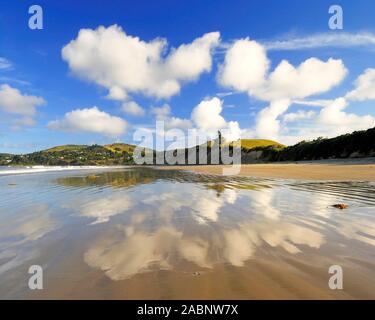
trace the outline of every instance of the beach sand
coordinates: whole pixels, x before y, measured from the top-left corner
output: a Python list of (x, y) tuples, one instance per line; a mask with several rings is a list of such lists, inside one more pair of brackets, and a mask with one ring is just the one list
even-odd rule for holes
[[(375, 185), (371, 183), (271, 181), (195, 175), (182, 171), (151, 170), (142, 166), (111, 171), (104, 170), (71, 172), (67, 171), (2, 176), (0, 180), (1, 195), (4, 200), (0, 202), (0, 254), (0, 299), (375, 299), (375, 218), (373, 214), (375, 203)], [(368, 168), (371, 164), (348, 162), (338, 164), (317, 163), (245, 165), (242, 174), (262, 174), (267, 177), (343, 179), (356, 178), (367, 180), (374, 177), (374, 168)], [(43, 290), (30, 290), (27, 285), (30, 275), (27, 271), (31, 264), (43, 266)], [(330, 290), (328, 269), (335, 264), (344, 269), (344, 290)], [(222, 173), (222, 166), (182, 167), (202, 172)], [(348, 206), (346, 210), (339, 210), (331, 206), (342, 202)]]
[[(362, 161), (342, 161), (340, 162), (310, 162), (288, 163), (251, 164), (245, 164), (241, 165), (239, 175), (260, 178), (291, 179), (306, 180), (321, 180), (344, 181), (375, 181), (375, 163)], [(230, 168), (230, 166), (216, 165), (191, 165), (187, 166), (160, 166), (159, 169), (170, 170), (186, 170), (199, 173), (208, 174), (223, 175), (223, 168)]]

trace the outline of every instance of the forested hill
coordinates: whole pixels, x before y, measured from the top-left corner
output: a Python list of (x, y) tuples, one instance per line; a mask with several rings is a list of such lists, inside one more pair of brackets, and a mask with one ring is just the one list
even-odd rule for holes
[(312, 160), (352, 158), (375, 157), (375, 128), (364, 131), (358, 131), (329, 139), (321, 138), (311, 141), (302, 141), (295, 145), (277, 149), (272, 147), (260, 148), (256, 148), (257, 151), (261, 151), (262, 155), (260, 156), (263, 161), (289, 161)]
[[(241, 146), (242, 163), (267, 162), (314, 160), (329, 159), (352, 158), (375, 157), (375, 128), (364, 131), (359, 131), (329, 139), (321, 138), (311, 141), (302, 141), (295, 145), (286, 147), (280, 143), (270, 140), (248, 139), (244, 139), (229, 143), (230, 146)], [(119, 143), (101, 146), (97, 145), (88, 146), (86, 145), (67, 145), (54, 147), (49, 149), (23, 155), (16, 155), (0, 153), (0, 165), (110, 165), (129, 165), (134, 164), (133, 153), (135, 146), (130, 144)], [(209, 158), (213, 141), (206, 144), (208, 156)], [(186, 153), (194, 149), (198, 152), (197, 147), (186, 149)]]
[(48, 165), (52, 166), (79, 165), (123, 165), (134, 164), (132, 155), (135, 146), (127, 144), (117, 143), (103, 146), (97, 145), (93, 145), (89, 146), (85, 145), (67, 145), (59, 146), (44, 150), (23, 155), (0, 154), (0, 165)]

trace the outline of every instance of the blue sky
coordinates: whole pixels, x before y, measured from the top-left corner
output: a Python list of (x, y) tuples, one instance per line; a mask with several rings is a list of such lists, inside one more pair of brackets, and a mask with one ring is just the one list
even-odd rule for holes
[[(131, 142), (136, 128), (153, 128), (157, 117), (184, 129), (188, 127), (209, 131), (229, 127), (240, 128), (242, 137), (266, 137), (290, 144), (305, 138), (334, 135), (371, 126), (375, 116), (374, 97), (367, 90), (375, 89), (373, 75), (375, 48), (375, 1), (335, 1), (344, 9), (344, 30), (330, 30), (328, 26), (330, 1), (204, 1), (49, 1), (9, 1), (1, 2), (0, 20), (0, 152), (23, 153), (67, 143), (84, 144), (102, 144), (118, 141)], [(127, 54), (121, 44), (122, 38), (132, 41), (136, 38), (146, 44), (161, 38), (167, 40), (159, 57), (165, 62), (176, 47), (187, 44), (211, 32), (219, 32), (220, 41), (216, 39), (209, 43), (209, 66), (204, 50), (198, 61), (187, 59), (184, 71), (178, 72), (159, 64), (150, 70), (138, 69), (131, 71), (123, 66), (133, 66), (132, 60), (111, 67), (112, 73), (106, 71), (106, 61), (90, 57), (91, 51), (84, 48), (82, 38), (64, 59), (61, 50), (78, 37), (80, 29), (91, 29), (96, 36), (100, 25), (106, 30), (114, 25), (118, 25), (119, 45), (113, 39), (113, 46), (104, 58), (118, 51), (119, 61)], [(322, 62), (322, 82), (328, 78), (332, 81), (301, 96), (285, 92), (269, 98), (268, 92), (284, 90), (306, 90), (297, 84), (273, 84), (269, 77), (284, 59), (295, 69), (312, 56)], [(264, 48), (269, 65), (264, 84), (254, 87), (252, 76), (255, 72), (242, 61), (226, 61), (229, 50), (241, 39), (246, 39), (244, 52), (251, 52), (258, 45)], [(43, 7), (43, 30), (28, 29), (28, 9), (33, 3)], [(150, 86), (140, 84), (133, 90), (127, 79), (138, 76), (140, 70), (152, 74)], [(158, 80), (169, 78), (177, 81), (180, 90), (159, 94)], [(35, 97), (21, 110), (13, 111), (8, 96)], [(108, 99), (108, 92), (115, 85), (119, 84), (128, 96), (121, 99)], [(225, 72), (231, 75), (237, 63), (244, 63), (243, 73), (224, 79)], [(144, 110), (131, 114), (124, 111), (131, 101)], [(191, 76), (188, 67), (195, 68), (202, 61), (202, 68)], [(310, 83), (308, 74), (299, 77), (297, 82)], [(77, 57), (83, 51), (86, 55), (81, 66)], [(362, 87), (353, 82), (363, 74)], [(254, 67), (263, 56), (253, 55)], [(277, 41), (282, 41), (288, 48), (276, 47)], [(124, 75), (125, 79), (114, 76), (117, 69)], [(167, 105), (170, 111), (161, 115), (162, 108)], [(343, 64), (327, 64), (330, 58)], [(243, 76), (244, 85), (235, 82)], [(74, 110), (79, 111), (70, 116), (65, 116)], [(71, 119), (77, 115), (79, 124)], [(118, 119), (126, 121), (125, 128)], [(105, 79), (100, 78), (101, 73), (106, 73)], [(93, 125), (97, 116), (100, 123)], [(82, 125), (86, 118), (89, 125)], [(328, 68), (332, 73), (324, 75)], [(307, 42), (309, 46), (300, 45)], [(220, 67), (226, 71), (219, 72)]]

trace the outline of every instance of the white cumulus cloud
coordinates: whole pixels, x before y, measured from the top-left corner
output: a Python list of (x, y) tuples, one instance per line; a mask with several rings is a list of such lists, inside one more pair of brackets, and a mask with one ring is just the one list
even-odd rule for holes
[(158, 121), (164, 121), (164, 128), (168, 130), (169, 129), (187, 129), (192, 127), (192, 123), (191, 123), (190, 119), (186, 119), (175, 117), (171, 115), (171, 109), (169, 105), (167, 104), (162, 105), (164, 106), (158, 107), (152, 107), (151, 110), (151, 114), (153, 114)]
[[(292, 125), (288, 128), (284, 128), (285, 130), (280, 136), (280, 140), (287, 144), (293, 144), (302, 140), (311, 140), (320, 137), (327, 137), (329, 138), (359, 130), (364, 130), (375, 126), (375, 118), (370, 115), (365, 115), (361, 116), (345, 111), (349, 104), (349, 101), (343, 97), (342, 97), (331, 100), (326, 100), (306, 101), (304, 104), (303, 101), (298, 101), (298, 104), (317, 107), (317, 106), (321, 107), (320, 113), (316, 113), (312, 111), (301, 111), (291, 115), (291, 113), (287, 114), (283, 117), (284, 122), (288, 122)], [(312, 115), (305, 118), (306, 123), (302, 126), (286, 119), (290, 115), (300, 116), (298, 115)]]
[(223, 107), (223, 101), (216, 97), (204, 100), (199, 103), (193, 110), (191, 114), (191, 119), (198, 130), (200, 132), (207, 136), (215, 136), (218, 130), (222, 131), (224, 137), (229, 141), (231, 141), (239, 139), (241, 135), (241, 130), (239, 125), (237, 121), (231, 121), (227, 122), (221, 114)]
[(333, 59), (331, 58), (326, 61), (322, 61), (316, 58), (309, 58), (303, 62), (297, 67), (292, 66), (288, 61), (283, 60), (269, 76), (267, 83), (264, 87), (259, 88), (259, 92), (254, 93), (259, 99), (271, 101), (276, 99), (293, 98), (301, 99), (313, 95), (326, 92), (340, 83), (345, 78), (347, 71), (341, 59)]
[(141, 116), (145, 115), (145, 110), (139, 105), (136, 102), (132, 101), (127, 101), (129, 102), (124, 102), (121, 107), (121, 110), (125, 113), (135, 116)]
[(269, 62), (265, 50), (258, 42), (247, 39), (237, 40), (226, 52), (224, 63), (219, 67), (218, 80), (221, 85), (240, 91), (250, 92), (254, 89), (260, 87), (264, 84), (266, 73), (269, 67)]
[(168, 48), (166, 40), (158, 38), (148, 42), (127, 34), (117, 25), (106, 27), (101, 26), (96, 29), (81, 29), (75, 39), (62, 48), (62, 58), (68, 62), (70, 69), (77, 75), (82, 78), (93, 82), (108, 89), (109, 93), (108, 97), (117, 100), (124, 99), (128, 93), (141, 93), (145, 95), (160, 98), (167, 98), (179, 93), (182, 82), (196, 80), (203, 73), (211, 70), (212, 61), (211, 52), (219, 43), (220, 34), (216, 32), (208, 33), (188, 44), (183, 44), (177, 48), (170, 50), (169, 55), (165, 54)]
[(215, 97), (209, 100), (204, 100), (199, 103), (192, 111), (191, 118), (195, 125), (200, 129), (208, 131), (216, 131), (225, 127), (226, 123), (225, 119), (221, 116), (222, 106), (222, 100)]
[(66, 113), (62, 119), (49, 122), (47, 126), (51, 129), (56, 130), (76, 132), (88, 132), (102, 134), (106, 136), (117, 137), (123, 134), (126, 130), (127, 126), (127, 122), (123, 119), (119, 117), (113, 116), (105, 112), (100, 110), (96, 106), (91, 108), (77, 109)]
[(41, 97), (29, 95), (25, 95), (21, 93), (18, 89), (12, 87), (7, 84), (0, 85), (0, 109), (5, 112), (20, 115), (27, 116), (31, 116), (35, 115), (36, 111), (36, 107), (43, 105), (47, 102)]
[(167, 104), (162, 105), (164, 106), (158, 107), (152, 107), (151, 110), (151, 114), (155, 115), (156, 119), (159, 120), (163, 120), (167, 118), (170, 114), (171, 113), (171, 109), (169, 105)]
[(375, 69), (370, 68), (365, 70), (365, 72), (358, 77), (355, 82), (356, 88), (348, 93), (345, 97), (351, 100), (363, 101), (366, 100), (371, 100), (375, 99)]
[(357, 114), (348, 113), (344, 111), (348, 104), (345, 98), (339, 98), (334, 100), (327, 106), (322, 109), (319, 115), (318, 119), (319, 123), (325, 126), (332, 126), (338, 134), (342, 134), (356, 130), (362, 130), (371, 127), (375, 126), (375, 118), (369, 115), (361, 116), (355, 115)]
[(256, 132), (257, 136), (270, 139), (278, 139), (278, 136), (280, 128), (280, 121), (278, 117), (285, 112), (288, 108), (290, 104), (290, 99), (280, 100), (272, 101), (269, 106), (265, 107), (259, 112), (256, 123)]
[(286, 60), (282, 60), (273, 71), (269, 71), (270, 65), (265, 48), (261, 44), (247, 38), (238, 40), (231, 45), (226, 53), (224, 63), (220, 67), (218, 75), (218, 82), (223, 86), (241, 92), (245, 92), (250, 96), (263, 101), (269, 101), (271, 104), (259, 112), (256, 123), (256, 135), (265, 138), (277, 139), (280, 129), (280, 116), (287, 111), (293, 99), (302, 99), (317, 94), (326, 92), (338, 84), (345, 78), (347, 71), (343, 63), (340, 59), (328, 59), (326, 62), (316, 58), (309, 58), (296, 67), (291, 64)]

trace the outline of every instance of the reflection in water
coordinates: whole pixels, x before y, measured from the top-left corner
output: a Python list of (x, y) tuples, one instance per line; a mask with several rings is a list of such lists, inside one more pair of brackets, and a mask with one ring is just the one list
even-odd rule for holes
[(2, 218), (7, 215), (6, 222), (0, 223), (0, 261), (4, 260), (5, 262), (0, 265), (0, 275), (5, 272), (19, 266), (38, 255), (38, 250), (33, 247), (34, 242), (47, 234), (56, 228), (56, 223), (50, 216), (48, 212), (48, 207), (44, 205), (33, 205), (28, 208), (29, 213), (24, 213), (22, 212), (9, 214), (3, 213), (1, 214)]
[(129, 196), (121, 194), (115, 195), (117, 194), (106, 197), (101, 197), (97, 199), (93, 200), (85, 200), (79, 199), (70, 204), (65, 206), (65, 208), (69, 208), (76, 212), (80, 215), (86, 217), (93, 218), (96, 220), (91, 223), (93, 224), (107, 222), (109, 221), (110, 217), (124, 212), (132, 207), (132, 202)]
[(280, 211), (274, 206), (272, 202), (274, 197), (273, 195), (274, 191), (272, 190), (264, 190), (263, 192), (259, 193), (257, 193), (256, 197), (252, 197), (252, 201), (250, 205), (252, 204), (253, 208), (254, 211), (259, 214), (263, 215), (268, 218), (274, 220), (278, 220), (280, 217)]
[(114, 280), (118, 280), (125, 279), (138, 273), (149, 271), (155, 269), (162, 269), (167, 270), (172, 268), (172, 264), (177, 254), (189, 261), (193, 262), (202, 267), (210, 267), (206, 259), (207, 244), (200, 239), (187, 239), (183, 237), (183, 233), (175, 228), (168, 226), (158, 228), (154, 233), (149, 233), (142, 231), (135, 231), (129, 232), (130, 229), (119, 229), (116, 235), (110, 235), (86, 252), (84, 257), (86, 262), (93, 267), (97, 267), (105, 271), (108, 276)]
[(216, 190), (218, 197), (226, 189), (243, 189), (254, 190), (262, 188), (268, 188), (269, 186), (266, 180), (250, 179), (246, 177), (234, 176), (220, 176), (197, 174), (192, 174), (188, 172), (157, 170), (145, 167), (146, 168), (135, 168), (106, 172), (94, 175), (82, 175), (67, 177), (61, 177), (56, 179), (56, 183), (63, 186), (80, 188), (87, 187), (98, 187), (129, 188), (139, 185), (152, 183), (160, 180), (173, 182), (202, 184), (205, 188), (209, 189)]
[[(210, 193), (193, 192), (187, 197), (182, 194), (169, 192), (160, 194), (156, 197), (147, 199), (142, 201), (152, 206), (153, 215), (142, 215), (143, 218), (139, 224), (139, 219), (135, 219), (126, 226), (115, 225), (92, 247), (85, 253), (85, 260), (90, 266), (100, 268), (113, 280), (126, 279), (138, 273), (150, 271), (157, 269), (179, 269), (178, 265), (183, 259), (202, 268), (209, 268), (219, 263), (229, 263), (235, 266), (242, 266), (255, 253), (256, 248), (266, 244), (272, 247), (280, 247), (292, 254), (301, 252), (297, 245), (303, 245), (318, 249), (325, 241), (323, 235), (316, 231), (285, 221), (275, 221), (275, 215), (276, 209), (271, 206), (272, 193), (267, 193), (265, 197), (258, 195), (254, 198), (256, 203), (255, 207), (260, 217), (253, 218), (249, 223), (245, 217), (240, 219), (241, 223), (219, 227), (215, 224), (210, 228), (198, 225), (188, 232), (185, 225), (174, 219), (183, 208), (189, 211), (189, 215), (184, 218), (186, 225), (191, 217), (200, 224), (205, 223), (219, 223), (219, 213), (224, 206), (230, 204), (235, 204), (237, 195), (235, 190), (225, 190), (218, 199)], [(153, 221), (155, 215), (159, 218), (158, 223)]]
[(161, 177), (155, 171), (147, 169), (143, 170), (136, 169), (130, 170), (126, 170), (121, 171), (109, 172), (105, 172), (98, 175), (79, 176), (58, 178), (57, 183), (64, 186), (68, 186), (80, 188), (85, 187), (110, 186), (116, 188), (127, 188), (135, 186), (141, 184), (145, 184), (150, 183)]
[[(353, 282), (374, 277), (375, 257), (368, 253), (373, 252), (375, 244), (375, 218), (372, 213), (375, 205), (375, 188), (374, 184), (310, 183), (287, 183), (283, 181), (259, 180), (242, 177), (224, 177), (195, 174), (184, 172), (136, 168), (106, 172), (98, 172), (93, 175), (61, 173), (36, 176), (32, 179), (25, 177), (4, 177), (0, 182), (3, 187), (17, 178), (17, 187), (5, 189), (5, 200), (0, 205), (0, 274), (10, 277), (15, 268), (27, 265), (28, 261), (42, 259), (48, 264), (50, 258), (43, 245), (58, 232), (60, 237), (70, 243), (65, 252), (66, 260), (72, 259), (71, 266), (65, 266), (64, 272), (84, 281), (86, 273), (81, 271), (85, 268), (105, 275), (113, 285), (121, 280), (132, 281), (141, 275), (155, 274), (163, 270), (180, 277), (197, 270), (206, 275), (235, 279), (237, 270), (248, 268), (253, 263), (273, 264), (280, 275), (298, 277), (316, 277), (316, 271), (309, 273), (312, 267), (327, 275), (327, 265), (342, 264), (353, 270)], [(342, 211), (332, 208), (331, 204), (339, 202), (349, 203), (349, 209)], [(271, 287), (276, 278), (264, 269), (262, 276)], [(375, 292), (375, 283), (365, 280), (370, 292)], [(53, 278), (57, 271), (52, 266), (47, 270)], [(72, 283), (68, 278), (63, 283), (57, 282), (62, 287)], [(230, 286), (223, 289), (222, 294), (231, 290)], [(16, 214), (8, 208), (18, 208)], [(282, 286), (291, 290), (293, 286)]]

